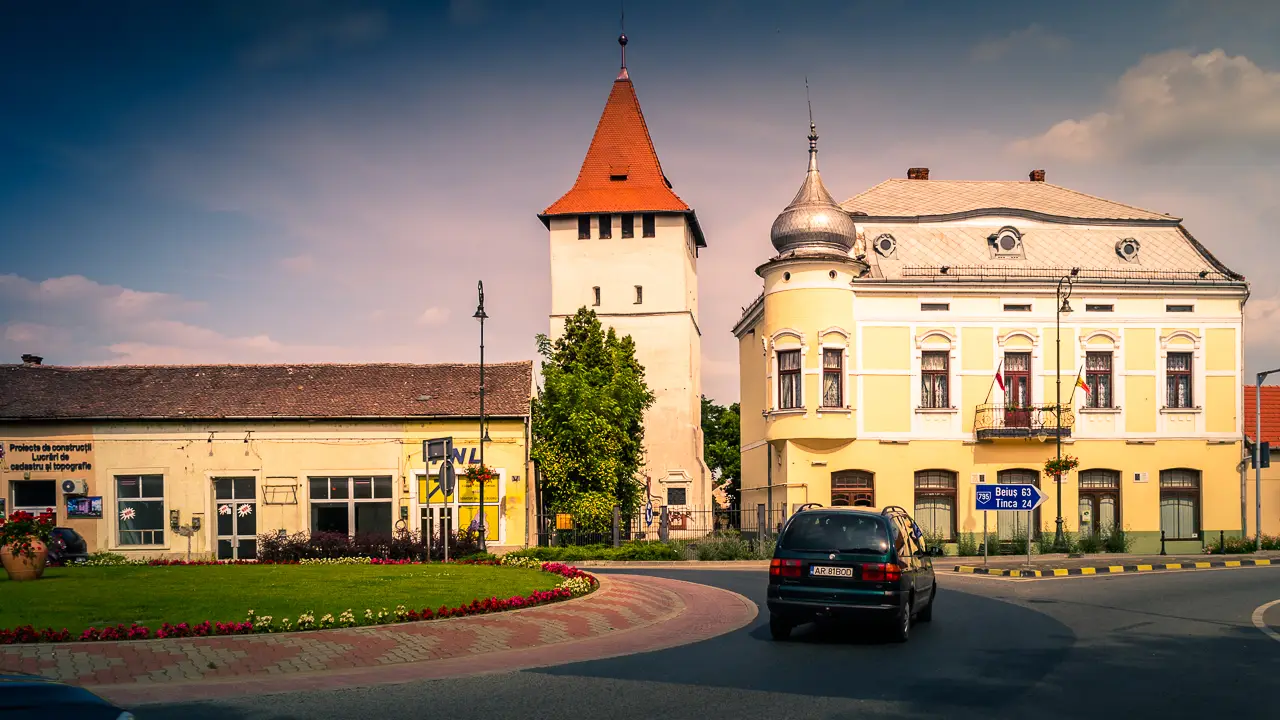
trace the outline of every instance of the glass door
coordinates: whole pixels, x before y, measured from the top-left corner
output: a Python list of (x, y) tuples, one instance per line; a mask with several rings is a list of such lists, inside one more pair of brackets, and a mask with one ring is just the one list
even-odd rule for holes
[(245, 560), (256, 559), (256, 490), (254, 477), (214, 478), (215, 503), (217, 508), (216, 545), (217, 560)]

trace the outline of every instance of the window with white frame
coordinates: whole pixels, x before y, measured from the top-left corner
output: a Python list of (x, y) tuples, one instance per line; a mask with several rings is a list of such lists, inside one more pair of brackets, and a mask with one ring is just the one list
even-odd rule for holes
[(823, 348), (822, 407), (831, 408), (843, 408), (843, 348)]
[(802, 399), (801, 350), (784, 350), (777, 353), (778, 371), (779, 409), (794, 409), (802, 407)]
[(166, 520), (163, 476), (158, 474), (116, 476), (117, 515), (119, 544), (123, 546), (130, 545), (163, 545)]
[(1193, 352), (1171, 352), (1167, 354), (1166, 369), (1166, 407), (1170, 408), (1181, 409), (1193, 408), (1192, 378)]
[(311, 529), (312, 533), (327, 532), (351, 535), (360, 534), (390, 535), (392, 531), (392, 478), (388, 476), (364, 476), (360, 477), (309, 477), (309, 493), (311, 512)]
[(949, 351), (924, 351), (921, 355), (921, 408), (950, 408), (949, 395)]

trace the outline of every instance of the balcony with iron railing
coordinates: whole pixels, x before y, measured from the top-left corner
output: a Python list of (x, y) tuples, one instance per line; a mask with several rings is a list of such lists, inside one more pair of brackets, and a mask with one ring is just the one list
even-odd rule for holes
[(1073, 410), (1070, 406), (1047, 403), (1017, 406), (1000, 403), (989, 403), (976, 406), (974, 424), (975, 437), (979, 440), (1030, 438), (1053, 438), (1058, 436), (1060, 427), (1061, 438), (1070, 438), (1075, 419)]

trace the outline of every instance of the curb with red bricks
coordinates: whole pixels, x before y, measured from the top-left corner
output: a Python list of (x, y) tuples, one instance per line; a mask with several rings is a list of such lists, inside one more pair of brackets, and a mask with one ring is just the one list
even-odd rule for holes
[(83, 686), (124, 705), (374, 685), (518, 670), (651, 651), (703, 640), (748, 625), (757, 614), (756, 604), (735, 593), (683, 581), (646, 577), (606, 576), (593, 594), (565, 602), (486, 615), (399, 624), (304, 632), (109, 642), (38, 644), (0, 646), (0, 669), (32, 673)]

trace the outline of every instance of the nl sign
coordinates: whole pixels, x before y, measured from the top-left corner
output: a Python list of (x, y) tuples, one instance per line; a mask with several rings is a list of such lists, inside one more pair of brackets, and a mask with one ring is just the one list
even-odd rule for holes
[(978, 484), (975, 491), (976, 511), (1031, 511), (1043, 503), (1047, 497), (1039, 488), (1032, 484)]

